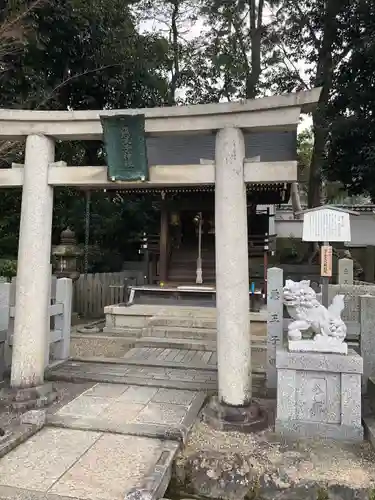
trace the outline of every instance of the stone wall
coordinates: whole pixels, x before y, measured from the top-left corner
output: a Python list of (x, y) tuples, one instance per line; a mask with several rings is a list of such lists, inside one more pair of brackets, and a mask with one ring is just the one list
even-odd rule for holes
[(375, 296), (375, 284), (371, 285), (329, 285), (329, 291), (328, 295), (329, 299), (329, 303), (331, 303), (334, 296), (341, 294), (345, 296), (344, 300), (345, 306), (342, 317), (345, 322), (351, 322), (360, 323), (360, 297), (366, 295), (370, 295)]

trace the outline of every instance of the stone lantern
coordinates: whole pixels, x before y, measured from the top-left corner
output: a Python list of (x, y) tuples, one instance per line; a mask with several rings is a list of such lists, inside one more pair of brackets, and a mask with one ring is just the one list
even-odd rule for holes
[(52, 253), (54, 264), (54, 273), (57, 278), (69, 278), (75, 281), (79, 278), (80, 274), (78, 270), (78, 258), (82, 256), (83, 250), (78, 247), (76, 243), (75, 234), (70, 228), (68, 228), (61, 232), (60, 239), (60, 244), (52, 248)]

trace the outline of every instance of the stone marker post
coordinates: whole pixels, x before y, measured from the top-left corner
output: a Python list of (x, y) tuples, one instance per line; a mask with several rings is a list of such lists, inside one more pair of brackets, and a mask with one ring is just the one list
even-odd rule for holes
[(343, 258), (339, 259), (338, 266), (338, 284), (343, 285), (353, 285), (354, 274), (353, 259)]
[(244, 170), (245, 147), (243, 134), (240, 129), (228, 127), (219, 131), (216, 136), (215, 167), (215, 217), (216, 283), (217, 339), (218, 369), (218, 383), (219, 395), (218, 399), (213, 398), (205, 410), (204, 417), (207, 423), (224, 430), (256, 430), (267, 423), (266, 416), (252, 400), (251, 357), (251, 340), (249, 316), (249, 277), (247, 211), (247, 200)]
[(267, 389), (276, 390), (277, 386), (276, 355), (276, 350), (281, 348), (283, 343), (283, 270), (275, 267), (273, 268), (269, 268), (267, 272), (267, 281), (268, 285), (267, 292)]
[(363, 392), (367, 393), (367, 386), (368, 378), (375, 375), (375, 300), (375, 296), (369, 295), (363, 295), (359, 297), (360, 307), (360, 353), (363, 359), (363, 373), (362, 384)]

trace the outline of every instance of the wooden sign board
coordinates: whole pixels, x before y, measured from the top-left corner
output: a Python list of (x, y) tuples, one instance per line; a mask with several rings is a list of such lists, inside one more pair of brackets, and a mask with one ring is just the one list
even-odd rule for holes
[(303, 223), (303, 241), (314, 242), (348, 242), (351, 240), (350, 221), (350, 214), (332, 209), (328, 208), (324, 208), (305, 213)]
[(322, 246), (321, 249), (321, 276), (324, 277), (332, 277), (332, 247), (330, 246)]

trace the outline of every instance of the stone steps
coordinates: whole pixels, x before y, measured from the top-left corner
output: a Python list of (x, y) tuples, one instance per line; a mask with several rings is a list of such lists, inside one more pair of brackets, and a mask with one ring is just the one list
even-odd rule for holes
[[(199, 350), (211, 350), (216, 351), (216, 338), (213, 340), (190, 338), (176, 338), (158, 337), (150, 336), (137, 339), (135, 343), (136, 346), (153, 347), (175, 348)], [(252, 339), (252, 349), (258, 351), (266, 351), (267, 346), (266, 343), (266, 339)]]
[[(152, 327), (150, 328), (146, 328), (143, 330), (142, 337), (172, 338), (175, 339), (191, 339), (201, 340), (205, 339), (209, 340), (216, 341), (217, 333), (216, 329), (200, 328), (178, 327)], [(264, 335), (260, 335), (252, 332), (252, 342), (261, 343), (261, 344), (266, 343), (266, 338)]]
[[(149, 366), (136, 366), (127, 364), (125, 359), (123, 364), (113, 363), (102, 363), (94, 362), (69, 360), (46, 371), (46, 379), (53, 381), (62, 381), (78, 383), (87, 381), (138, 386), (163, 388), (196, 391), (203, 391), (208, 394), (215, 394), (217, 391), (217, 373), (213, 371), (205, 370), (173, 368)], [(265, 374), (257, 372), (252, 372), (252, 384), (254, 396), (259, 397), (265, 397), (266, 393)]]
[(150, 319), (148, 323), (149, 326), (154, 328), (157, 327), (186, 328), (195, 328), (212, 330), (216, 330), (216, 319), (211, 316), (204, 317), (192, 317), (170, 316), (155, 316)]
[[(180, 332), (184, 334), (189, 338), (195, 334), (197, 335), (197, 338), (202, 338), (206, 335), (211, 333), (216, 335), (216, 318), (211, 315), (203, 316), (170, 316), (156, 315), (149, 319), (147, 326), (144, 330), (152, 330), (152, 332), (158, 332), (161, 335), (155, 335), (153, 333), (149, 336), (170, 336), (168, 332)], [(251, 321), (251, 332), (253, 337), (266, 338), (266, 321)], [(174, 338), (179, 338), (181, 334), (177, 334)]]
[(216, 341), (210, 340), (198, 340), (193, 338), (189, 339), (177, 338), (162, 338), (150, 336), (151, 337), (143, 337), (137, 340), (136, 345), (140, 347), (140, 346), (149, 347), (160, 347), (178, 349), (187, 349), (207, 351), (212, 350), (216, 350)]
[(172, 339), (188, 339), (205, 340), (216, 341), (216, 330), (212, 329), (204, 328), (174, 327), (164, 326), (160, 326), (156, 327), (155, 326), (144, 329), (142, 336)]

